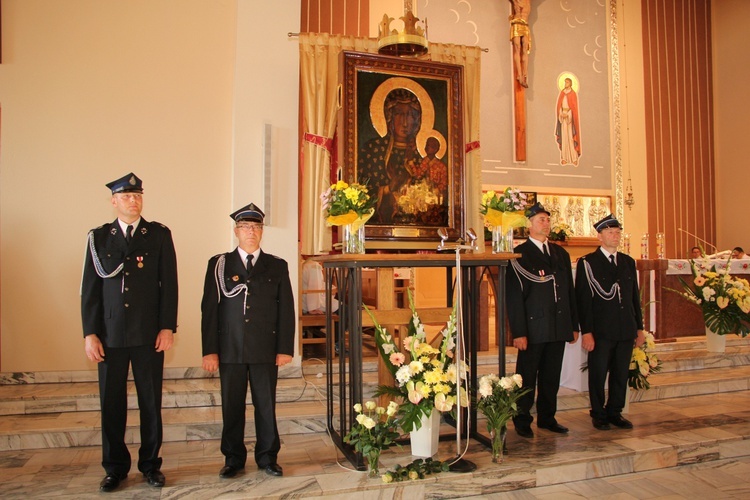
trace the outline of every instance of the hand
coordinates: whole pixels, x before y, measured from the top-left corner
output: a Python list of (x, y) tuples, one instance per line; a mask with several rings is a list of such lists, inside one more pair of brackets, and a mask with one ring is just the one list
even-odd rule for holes
[(582, 345), (583, 349), (589, 352), (593, 351), (595, 347), (595, 342), (594, 337), (592, 333), (584, 333), (582, 336)]
[(528, 341), (527, 337), (519, 337), (513, 339), (513, 345), (520, 351), (524, 351), (526, 350), (528, 345)]
[(157, 352), (161, 352), (169, 350), (172, 346), (174, 342), (174, 335), (171, 329), (163, 329), (158, 333), (155, 346)]
[(85, 337), (85, 353), (89, 360), (99, 363), (103, 361), (105, 357), (104, 347), (96, 334), (92, 334)]
[(576, 344), (576, 341), (577, 343), (579, 337), (579, 333), (578, 331), (574, 331), (573, 333), (574, 339), (568, 343), (571, 345)]
[(635, 347), (641, 347), (645, 342), (645, 334), (644, 330), (638, 330), (637, 335), (637, 337), (635, 343)]
[(204, 370), (212, 373), (217, 371), (219, 367), (219, 358), (218, 354), (211, 354), (203, 356), (202, 366)]
[(276, 359), (276, 365), (280, 367), (285, 365), (291, 362), (293, 358), (289, 355), (285, 354), (277, 354)]

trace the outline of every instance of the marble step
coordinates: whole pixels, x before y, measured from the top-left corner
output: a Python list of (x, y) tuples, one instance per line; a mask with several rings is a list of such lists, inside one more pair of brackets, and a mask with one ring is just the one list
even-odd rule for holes
[[(61, 412), (94, 411), (99, 409), (98, 384), (79, 376), (80, 382), (42, 383), (45, 379), (37, 374), (31, 379), (33, 383), (0, 384), (0, 415), (39, 414)], [(727, 353), (707, 353), (704, 342), (689, 342), (690, 349), (675, 349), (673, 344), (659, 344), (656, 348), (664, 369), (652, 379), (655, 386), (662, 384), (661, 380), (669, 381), (667, 374), (710, 369), (724, 370), (734, 367), (750, 366), (750, 346), (743, 343), (727, 346)], [(171, 369), (173, 377), (180, 375), (185, 378), (171, 378), (164, 381), (163, 408), (174, 408), (218, 406), (221, 401), (218, 378), (198, 369)], [(298, 371), (300, 376), (279, 379), (278, 392), (279, 402), (294, 401), (307, 401), (325, 398), (325, 363), (307, 360)], [(363, 363), (364, 398), (370, 398), (377, 387), (377, 357), (366, 357)], [(480, 375), (495, 371), (497, 355), (491, 352), (481, 354), (478, 359)], [(660, 397), (675, 397), (681, 383), (677, 380), (660, 391), (667, 395)], [(515, 368), (515, 352), (510, 348), (507, 354), (506, 373), (512, 373)], [(133, 383), (129, 382), (129, 409), (137, 409), (137, 400)], [(691, 377), (687, 377), (688, 384), (695, 385)], [(334, 366), (334, 372), (338, 373), (338, 362)], [(652, 397), (656, 392), (652, 391), (646, 397)], [(251, 404), (251, 398), (248, 394), (247, 403)], [(731, 382), (735, 386), (744, 382)], [(700, 384), (690, 390), (705, 386)]]
[[(59, 383), (10, 385), (0, 385), (0, 415), (15, 415), (94, 411), (99, 411), (100, 405), (98, 383), (92, 382)], [(218, 378), (193, 378), (177, 380), (163, 380), (162, 408), (216, 407), (221, 405), (220, 382)], [(310, 379), (296, 378), (279, 379), (277, 387), (277, 401), (281, 403), (292, 401), (311, 401), (325, 398), (325, 378), (311, 377)], [(128, 409), (137, 409), (137, 396), (134, 384), (131, 380), (128, 384)], [(251, 404), (252, 400), (248, 390), (247, 404)]]
[[(96, 445), (100, 443), (99, 414), (97, 410), (8, 415), (0, 417), (0, 450), (9, 450)], [(632, 402), (653, 404), (676, 398), (731, 393), (744, 394), (750, 387), (750, 366), (710, 369), (653, 375), (651, 390), (633, 392), (630, 397)], [(221, 431), (221, 408), (215, 403), (210, 406), (178, 407), (164, 407), (163, 412), (165, 442), (210, 439), (219, 439)], [(313, 398), (304, 401), (294, 398), (280, 399), (277, 408), (279, 430), (282, 434), (289, 435), (324, 432), (326, 424), (326, 409), (324, 392), (319, 386)], [(561, 388), (558, 398), (559, 411), (577, 412), (588, 415), (588, 393)], [(129, 443), (137, 443), (139, 439), (138, 422), (138, 410), (130, 409), (128, 417), (127, 439)], [(252, 439), (254, 433), (252, 407), (248, 407), (247, 420), (247, 437)], [(200, 387), (201, 381), (195, 381), (197, 392), (206, 392)]]
[[(100, 411), (80, 411), (18, 416), (14, 418), (0, 417), (0, 451), (47, 448), (58, 448), (101, 445)], [(162, 410), (164, 442), (200, 441), (210, 439), (220, 439), (222, 426), (221, 408), (217, 406), (212, 407), (166, 408)], [(277, 406), (277, 420), (280, 434), (289, 435), (326, 432), (326, 411), (324, 402), (309, 401)], [(127, 426), (125, 439), (128, 444), (140, 443), (139, 410), (128, 410)], [(252, 407), (248, 407), (247, 414), (246, 438), (253, 439), (255, 435)]]

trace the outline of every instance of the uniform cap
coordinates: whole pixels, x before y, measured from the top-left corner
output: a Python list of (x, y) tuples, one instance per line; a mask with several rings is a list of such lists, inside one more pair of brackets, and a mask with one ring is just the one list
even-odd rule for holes
[(545, 208), (539, 201), (526, 210), (526, 217), (530, 219), (531, 218), (540, 213), (545, 213), (549, 216), (551, 215), (549, 211), (545, 209)]
[(593, 227), (595, 228), (597, 232), (601, 233), (603, 229), (616, 227), (622, 229), (622, 226), (618, 220), (611, 214), (606, 217), (595, 223)]
[(132, 172), (118, 179), (105, 185), (111, 190), (113, 194), (125, 192), (143, 193), (142, 180), (133, 173)]
[(230, 216), (236, 223), (243, 220), (257, 222), (263, 224), (265, 215), (253, 202), (233, 212)]

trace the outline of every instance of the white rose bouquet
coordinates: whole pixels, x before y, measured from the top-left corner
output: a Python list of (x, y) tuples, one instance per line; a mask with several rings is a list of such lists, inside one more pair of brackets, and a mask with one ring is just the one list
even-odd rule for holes
[(400, 406), (392, 400), (386, 408), (380, 407), (373, 401), (367, 401), (364, 405), (357, 403), (353, 407), (357, 414), (356, 421), (351, 430), (344, 437), (344, 442), (353, 445), (356, 451), (363, 454), (367, 459), (371, 476), (379, 476), (379, 459), (381, 451), (398, 444), (396, 440), (401, 436), (397, 431), (396, 416)]

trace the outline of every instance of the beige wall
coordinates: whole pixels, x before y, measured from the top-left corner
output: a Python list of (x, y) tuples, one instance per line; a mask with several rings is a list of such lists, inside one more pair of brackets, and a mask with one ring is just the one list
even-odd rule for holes
[[(66, 0), (2, 0), (3, 61), (0, 67), (0, 105), (2, 112), (0, 161), (1, 371), (84, 370), (95, 368), (83, 356), (79, 290), (86, 231), (115, 218), (104, 184), (132, 170), (145, 180), (144, 218), (162, 222), (172, 229), (178, 256), (180, 284), (179, 332), (175, 346), (166, 358), (169, 366), (198, 366), (200, 362), (200, 300), (206, 261), (211, 255), (233, 248), (229, 212), (262, 194), (256, 186), (261, 164), (262, 124), (268, 122), (279, 128), (278, 140), (293, 135), (293, 142), (278, 145), (285, 153), (274, 156), (284, 174), (274, 180), (276, 193), (296, 192), (297, 45), (285, 36), (299, 25), (299, 1), (270, 2), (260, 24), (250, 9), (251, 0)], [(296, 205), (279, 199), (277, 225), (266, 233), (266, 249), (291, 261), (296, 284)], [(282, 44), (277, 52), (268, 44)]]
[(713, 79), (714, 99), (717, 229), (717, 245), (721, 250), (741, 246), (750, 253), (750, 224), (747, 218), (747, 201), (750, 178), (746, 150), (750, 128), (750, 101), (747, 97), (747, 87), (750, 80), (750, 53), (748, 49), (748, 21), (750, 17), (750, 3), (746, 0), (712, 0), (713, 57), (714, 71)]

